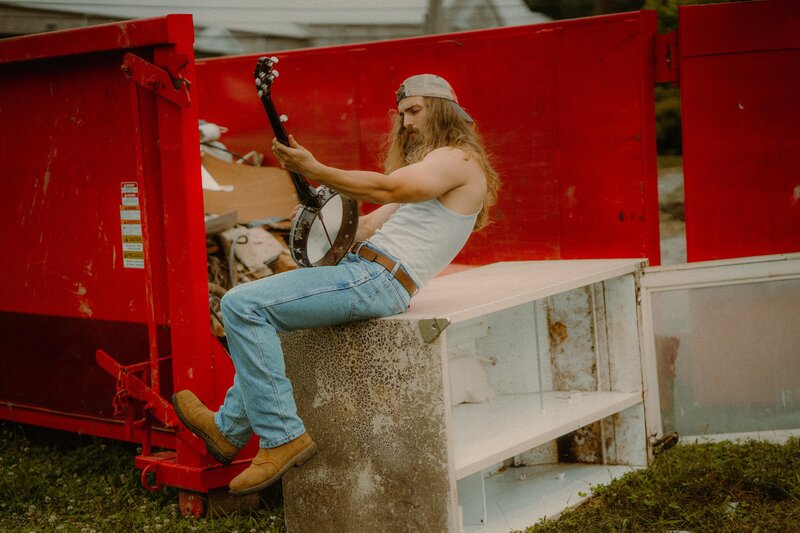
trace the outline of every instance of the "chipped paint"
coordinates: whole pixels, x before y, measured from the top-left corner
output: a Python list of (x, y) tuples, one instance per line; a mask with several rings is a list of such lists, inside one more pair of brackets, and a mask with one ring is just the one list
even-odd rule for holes
[(93, 315), (93, 311), (89, 303), (88, 299), (84, 298), (87, 293), (86, 287), (80, 283), (75, 283), (75, 290), (73, 291), (76, 296), (78, 296), (78, 311), (82, 314), (90, 317)]
[(87, 290), (85, 286), (84, 286), (80, 283), (76, 283), (76, 289), (74, 293), (79, 296), (83, 296), (86, 294)]
[(48, 157), (46, 166), (44, 174), (44, 183), (42, 189), (43, 195), (47, 195), (48, 190), (50, 181), (51, 174), (50, 170), (52, 166), (54, 160), (58, 154), (58, 146), (53, 146), (50, 151)]
[(93, 315), (93, 311), (86, 300), (81, 300), (80, 303), (78, 310), (80, 313), (90, 317)]

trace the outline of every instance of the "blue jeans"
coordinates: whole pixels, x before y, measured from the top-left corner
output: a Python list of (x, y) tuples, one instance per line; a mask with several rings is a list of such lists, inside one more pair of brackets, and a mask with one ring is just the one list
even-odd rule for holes
[(236, 370), (233, 385), (228, 391), (223, 404), (215, 415), (215, 423), (223, 435), (236, 446), (243, 447), (254, 432), (260, 437), (260, 448), (273, 448), (293, 440), (306, 432), (303, 422), (298, 416), (291, 383), (285, 374), (284, 358), (278, 334), (294, 330), (338, 325), (354, 321), (400, 314), (408, 308), (410, 295), (391, 273), (378, 264), (350, 252), (337, 266), (298, 269), (237, 286), (223, 296), (221, 308), (231, 356)]

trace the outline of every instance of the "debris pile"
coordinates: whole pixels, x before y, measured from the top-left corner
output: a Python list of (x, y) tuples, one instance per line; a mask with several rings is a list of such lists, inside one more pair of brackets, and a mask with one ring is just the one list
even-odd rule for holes
[(287, 246), (291, 214), (299, 202), (289, 174), (280, 168), (261, 166), (263, 154), (253, 151), (241, 156), (230, 151), (219, 141), (226, 128), (200, 120), (200, 141), (208, 267), (209, 300), (212, 329), (217, 336), (224, 337), (224, 329), (219, 311), (220, 300), (226, 292), (237, 285), (296, 268)]

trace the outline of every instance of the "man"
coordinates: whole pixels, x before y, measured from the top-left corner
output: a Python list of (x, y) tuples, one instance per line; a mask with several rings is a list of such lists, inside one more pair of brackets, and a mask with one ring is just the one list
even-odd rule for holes
[(176, 413), (186, 427), (205, 440), (208, 452), (223, 464), (229, 464), (254, 433), (260, 437), (260, 449), (250, 466), (230, 482), (230, 494), (241, 495), (259, 491), (274, 483), (292, 466), (299, 466), (314, 455), (317, 448), (297, 414), (290, 381), (285, 374), (283, 354), (278, 333), (299, 329), (328, 326), (405, 312), (414, 293), (450, 263), (465, 244), (471, 232), (488, 224), (488, 209), (496, 200), (499, 179), (491, 166), (469, 115), (460, 107), (451, 86), (442, 78), (429, 73), (407, 78), (397, 93), (397, 113), (385, 165), (386, 173), (344, 170), (323, 165), (290, 136), (290, 147), (273, 140), (272, 151), (284, 169), (296, 172), (355, 199), (381, 204), (377, 210), (360, 218), (356, 246), (337, 266), (298, 269), (235, 287), (222, 298), (222, 310), (231, 356), (236, 369), (234, 382), (217, 414), (208, 410), (191, 391), (180, 391), (172, 397)]

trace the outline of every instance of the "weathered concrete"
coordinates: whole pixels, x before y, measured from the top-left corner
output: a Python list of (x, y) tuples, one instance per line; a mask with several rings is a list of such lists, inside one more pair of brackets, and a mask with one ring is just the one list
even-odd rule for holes
[(294, 384), (299, 413), (319, 446), (319, 453), (303, 467), (289, 472), (284, 478), (285, 516), (288, 530), (293, 532), (348, 531), (447, 531), (450, 490), (447, 459), (446, 405), (442, 371), (442, 347), (439, 341), (425, 343), (414, 321), (389, 319), (364, 322), (333, 328), (294, 332), (283, 337), (288, 375)]

